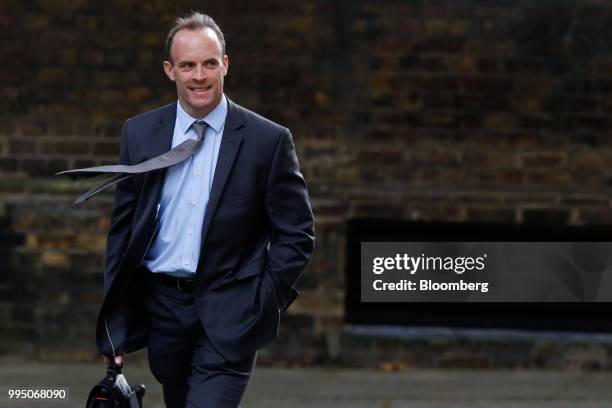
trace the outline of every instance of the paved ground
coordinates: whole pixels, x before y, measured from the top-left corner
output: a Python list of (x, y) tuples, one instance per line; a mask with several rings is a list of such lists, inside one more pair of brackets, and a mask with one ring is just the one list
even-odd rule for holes
[[(497, 408), (600, 408), (612, 406), (612, 373), (557, 372), (543, 371), (496, 371), (432, 370), (389, 373), (371, 370), (313, 368), (305, 369), (276, 369), (259, 367), (256, 371), (242, 406), (249, 408), (303, 408), (308, 407), (329, 408)], [(104, 375), (104, 366), (100, 364), (44, 364), (5, 359), (0, 361), (0, 408), (25, 407), (84, 407), (85, 398), (90, 387)], [(62, 401), (30, 402), (7, 400), (8, 387), (52, 388), (63, 387), (69, 389), (69, 399)], [(131, 383), (143, 382), (147, 385), (145, 407), (162, 408), (160, 388), (150, 374), (146, 366), (134, 363), (126, 368), (126, 375)]]

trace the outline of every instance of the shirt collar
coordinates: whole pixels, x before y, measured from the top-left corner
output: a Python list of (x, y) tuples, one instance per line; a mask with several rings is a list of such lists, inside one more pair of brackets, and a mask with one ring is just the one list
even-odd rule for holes
[(193, 123), (198, 120), (203, 120), (218, 133), (223, 126), (228, 112), (227, 100), (224, 94), (221, 100), (217, 107), (216, 107), (203, 118), (195, 118), (191, 116), (184, 110), (179, 102), (177, 102), (177, 121), (183, 134), (185, 134), (190, 128)]

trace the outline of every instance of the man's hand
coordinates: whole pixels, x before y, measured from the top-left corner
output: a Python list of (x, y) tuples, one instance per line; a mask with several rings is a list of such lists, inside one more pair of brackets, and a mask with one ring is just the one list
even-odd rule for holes
[[(125, 354), (121, 354), (123, 355), (116, 356), (115, 359), (115, 364), (120, 365), (122, 365), (125, 357)], [(108, 365), (109, 361), (109, 358), (105, 355), (103, 355), (103, 357), (104, 363)]]

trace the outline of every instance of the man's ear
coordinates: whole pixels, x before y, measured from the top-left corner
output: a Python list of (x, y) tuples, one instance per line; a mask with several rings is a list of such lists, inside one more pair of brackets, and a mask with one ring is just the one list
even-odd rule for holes
[(168, 78), (172, 81), (174, 81), (175, 80), (173, 70), (173, 64), (169, 61), (164, 61), (163, 64), (163, 69)]
[(223, 60), (224, 74), (222, 75), (226, 76), (228, 72), (229, 66), (229, 59), (227, 54), (223, 56)]

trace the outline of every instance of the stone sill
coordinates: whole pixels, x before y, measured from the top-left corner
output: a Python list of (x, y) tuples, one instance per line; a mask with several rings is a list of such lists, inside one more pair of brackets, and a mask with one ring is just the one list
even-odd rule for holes
[(414, 327), (379, 325), (345, 325), (342, 331), (350, 336), (374, 338), (381, 338), (403, 340), (453, 341), (470, 340), (474, 341), (513, 342), (539, 342), (582, 343), (612, 345), (612, 333), (600, 333), (557, 331), (540, 331), (509, 329), (483, 329), (439, 327)]

